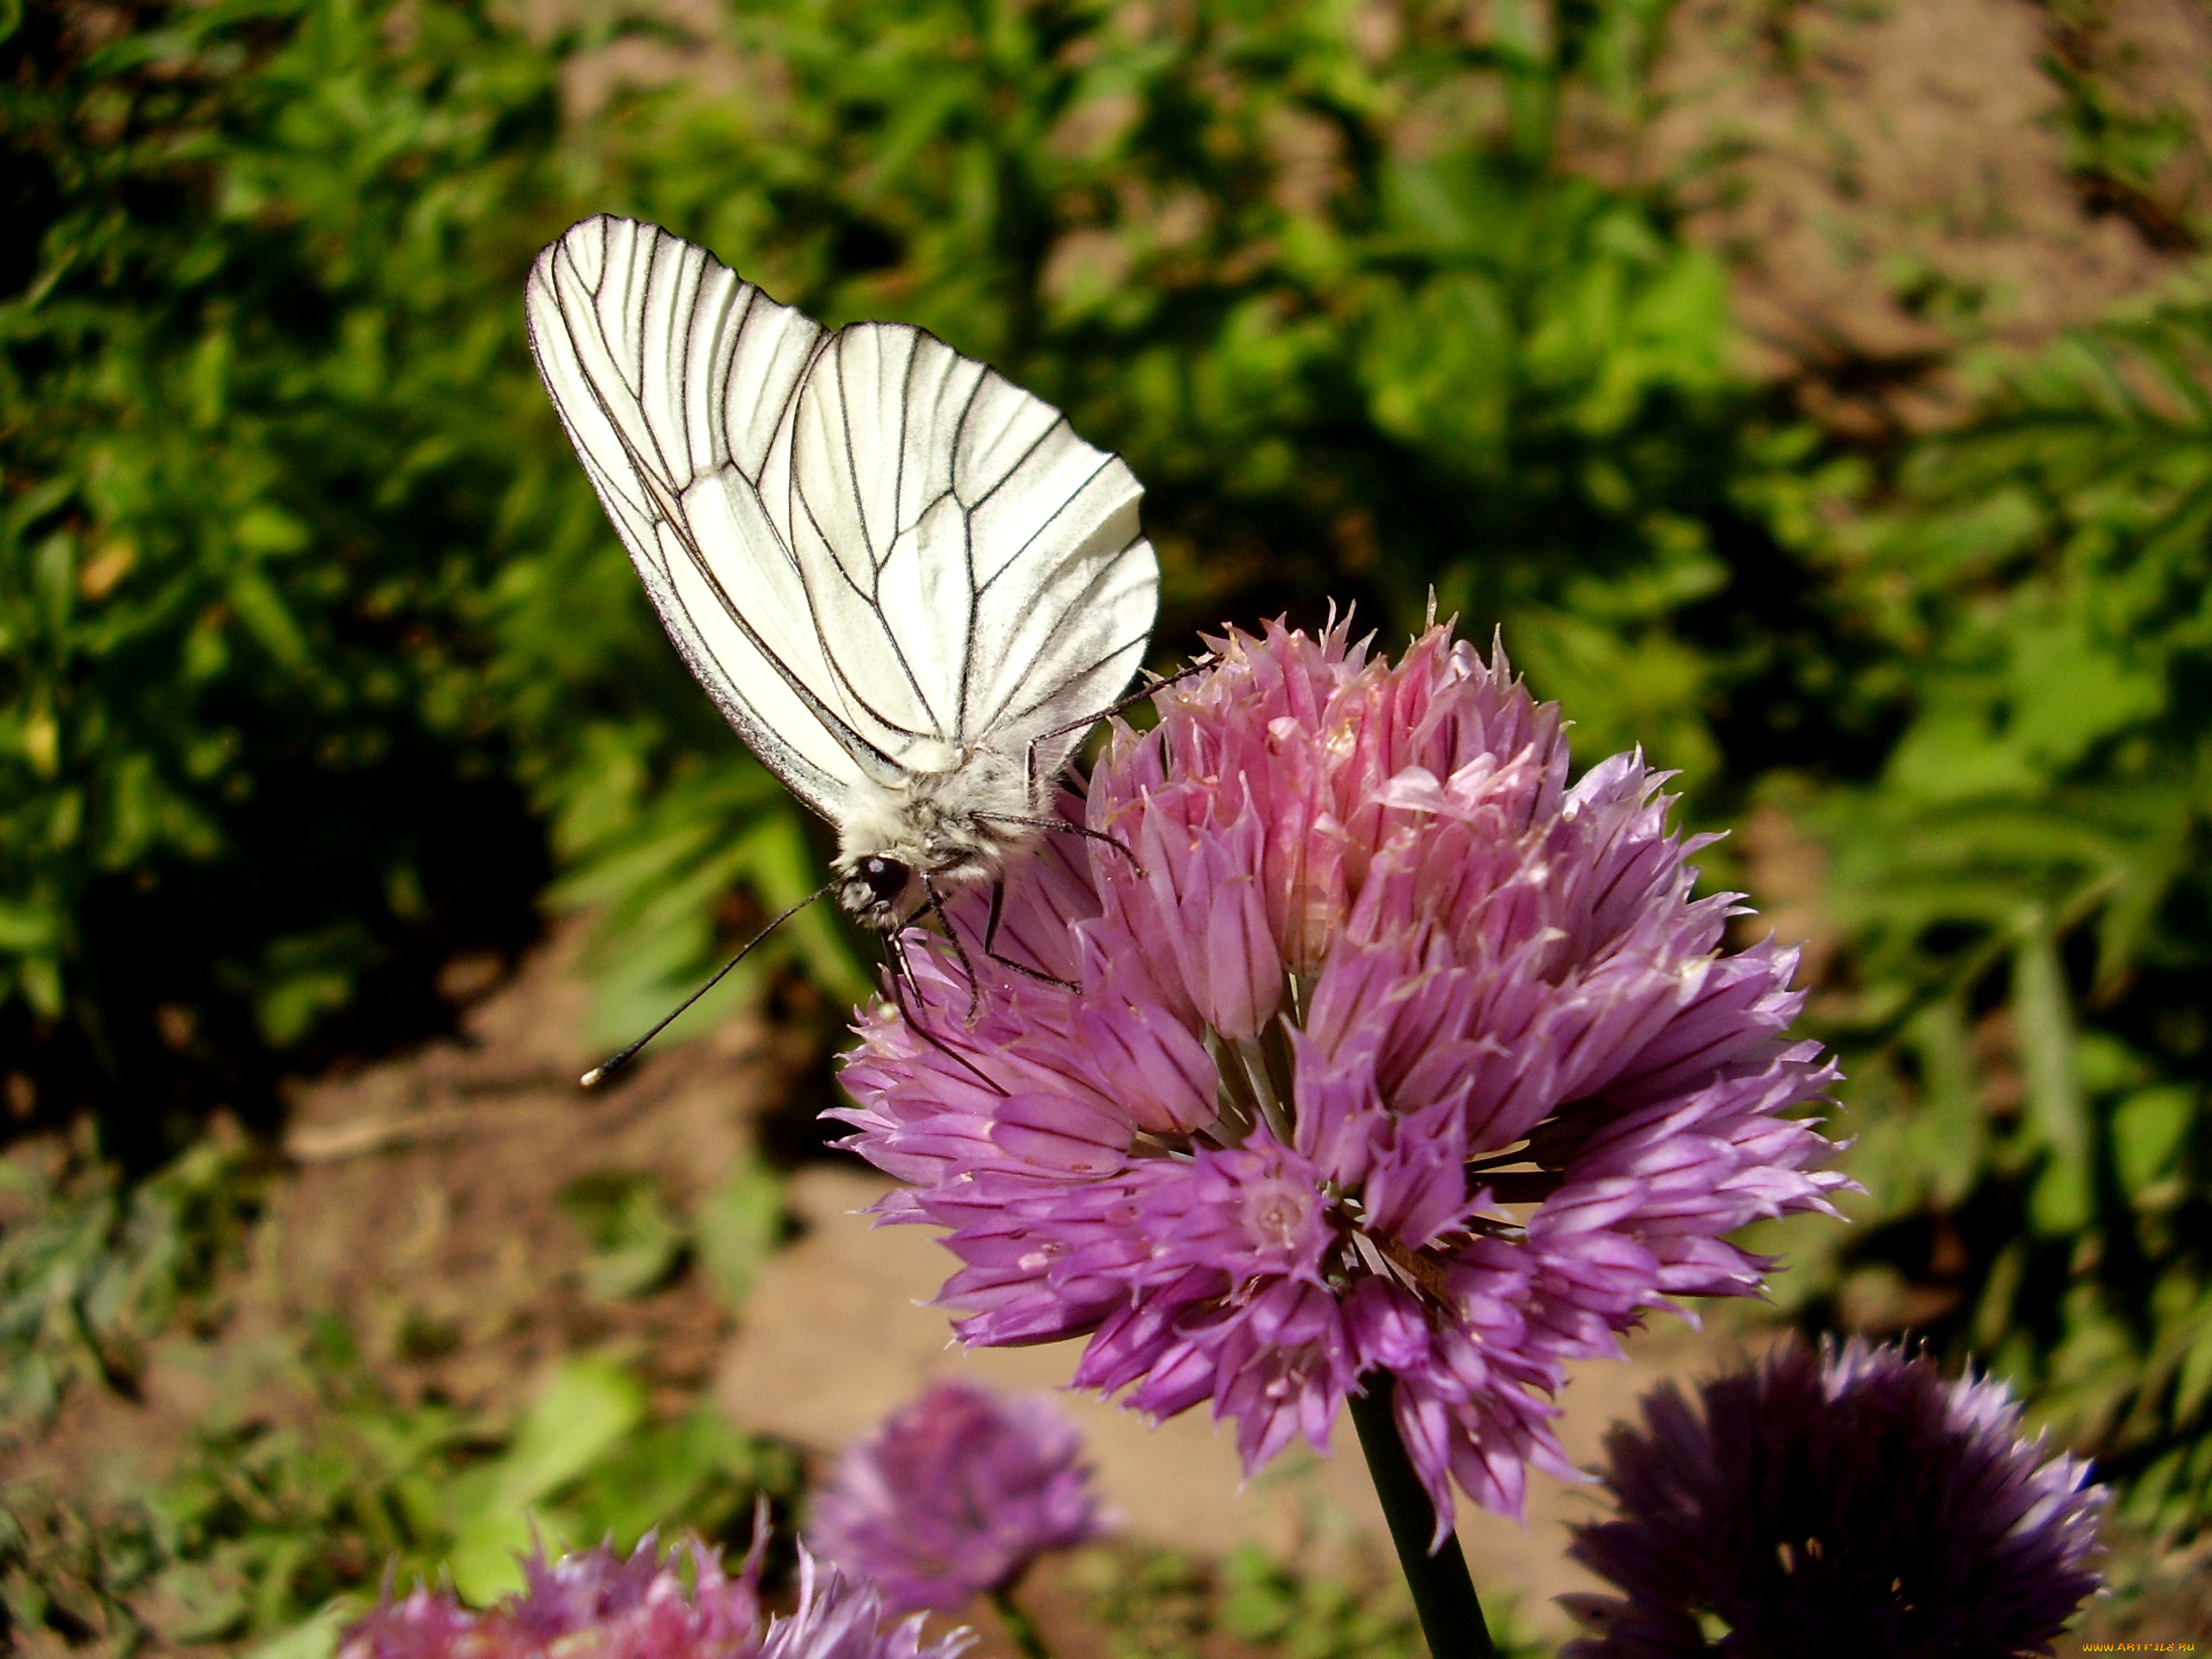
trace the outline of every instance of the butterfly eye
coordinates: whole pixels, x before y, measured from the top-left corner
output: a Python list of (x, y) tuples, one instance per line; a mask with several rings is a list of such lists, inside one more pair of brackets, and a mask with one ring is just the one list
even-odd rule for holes
[(911, 879), (911, 872), (906, 865), (894, 860), (872, 855), (860, 861), (857, 874), (879, 903), (889, 905), (903, 893)]

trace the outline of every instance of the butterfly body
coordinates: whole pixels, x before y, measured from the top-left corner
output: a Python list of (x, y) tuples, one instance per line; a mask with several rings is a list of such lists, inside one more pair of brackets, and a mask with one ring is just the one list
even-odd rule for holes
[[(902, 763), (918, 768), (897, 785), (856, 791), (839, 826), (840, 851), (832, 864), (837, 901), (864, 925), (887, 929), (912, 913), (922, 904), (925, 877), (942, 891), (991, 877), (1011, 854), (1032, 840), (1050, 804), (1033, 798), (1024, 781), (1025, 760), (990, 750), (950, 750), (944, 755), (903, 756)], [(939, 762), (921, 771), (920, 761)]]
[(838, 831), (832, 890), (863, 924), (893, 928), (942, 890), (989, 878), (1049, 820), (1059, 776), (1088, 724), (1126, 687), (1145, 649), (1156, 604), (1157, 562), (1136, 521), (1141, 488), (1123, 461), (1078, 439), (1058, 412), (918, 327), (869, 322), (832, 332), (769, 298), (698, 248), (648, 224), (601, 216), (573, 226), (533, 267), (526, 299), (532, 350), (563, 423), (671, 637), (702, 684), (764, 763)]

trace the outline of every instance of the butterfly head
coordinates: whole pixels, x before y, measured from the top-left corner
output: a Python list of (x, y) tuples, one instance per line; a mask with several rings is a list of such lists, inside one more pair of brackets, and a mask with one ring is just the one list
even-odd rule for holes
[(865, 854), (850, 861), (839, 859), (836, 897), (841, 906), (863, 925), (887, 931), (896, 926), (911, 907), (906, 902), (906, 893), (917, 885), (914, 869), (901, 860), (876, 854)]
[(841, 829), (839, 852), (832, 865), (837, 900), (861, 925), (887, 932), (912, 919), (934, 892), (941, 895), (993, 875), (1013, 849), (1027, 839), (1033, 819), (1016, 771), (985, 756), (971, 756), (968, 764), (954, 771), (911, 775), (897, 786), (880, 786), (853, 802)]

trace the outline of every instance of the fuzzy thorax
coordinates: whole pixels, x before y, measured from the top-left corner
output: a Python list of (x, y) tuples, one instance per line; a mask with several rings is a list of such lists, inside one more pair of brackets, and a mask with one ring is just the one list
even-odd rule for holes
[(918, 746), (899, 760), (907, 772), (896, 785), (865, 784), (853, 790), (840, 830), (840, 849), (832, 866), (839, 903), (862, 925), (888, 931), (909, 918), (923, 899), (925, 877), (942, 891), (990, 877), (1000, 868), (1008, 854), (1033, 837), (1039, 807), (1031, 797), (1021, 759), (982, 747), (964, 749), (933, 742)]

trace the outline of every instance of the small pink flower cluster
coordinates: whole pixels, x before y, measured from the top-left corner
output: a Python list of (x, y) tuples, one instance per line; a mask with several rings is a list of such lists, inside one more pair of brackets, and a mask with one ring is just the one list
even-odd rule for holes
[(876, 1432), (847, 1448), (831, 1483), (817, 1496), (807, 1537), (823, 1556), (880, 1587), (890, 1611), (957, 1611), (977, 1593), (1008, 1590), (1038, 1556), (1099, 1537), (1103, 1529), (1077, 1434), (1062, 1414), (1043, 1398), (1005, 1398), (972, 1384), (944, 1380), (893, 1414)]
[(482, 1612), (466, 1608), (447, 1590), (420, 1586), (402, 1599), (388, 1599), (344, 1633), (338, 1659), (539, 1659), (556, 1652), (566, 1659), (958, 1659), (971, 1640), (966, 1630), (924, 1644), (918, 1618), (886, 1627), (880, 1595), (874, 1586), (822, 1568), (802, 1550), (798, 1606), (787, 1617), (766, 1617), (758, 1587), (765, 1530), (737, 1574), (726, 1575), (714, 1553), (688, 1541), (663, 1558), (650, 1535), (626, 1559), (607, 1548), (525, 1562), (525, 1589)]

